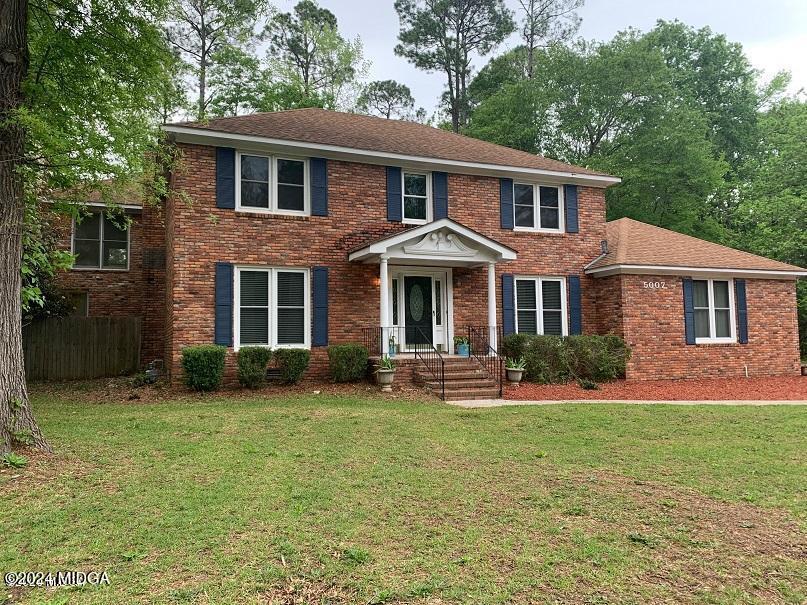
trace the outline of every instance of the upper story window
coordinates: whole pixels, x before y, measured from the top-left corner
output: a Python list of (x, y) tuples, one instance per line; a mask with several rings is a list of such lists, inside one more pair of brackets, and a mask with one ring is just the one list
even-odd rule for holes
[(562, 278), (517, 277), (515, 281), (516, 333), (555, 335), (561, 336), (567, 334), (565, 283)]
[(308, 160), (271, 156), (267, 156), (239, 153), (236, 160), (237, 185), (236, 194), (237, 208), (241, 210), (285, 214), (307, 215), (310, 211), (309, 191), (307, 186), (308, 180)]
[(431, 181), (428, 174), (402, 171), (403, 187), (403, 210), (402, 215), (404, 223), (422, 224), (431, 221)]
[(514, 183), (514, 225), (516, 230), (530, 230), (556, 232), (563, 232), (563, 208), (562, 188), (558, 186), (548, 186), (520, 183)]
[(129, 228), (125, 217), (110, 218), (106, 212), (94, 212), (80, 219), (76, 219), (73, 224), (72, 253), (77, 256), (73, 268), (84, 269), (123, 270), (129, 269)]
[(308, 270), (299, 269), (237, 267), (235, 273), (235, 290), (236, 294), (235, 307), (235, 346), (304, 347), (310, 346), (310, 302)]
[(734, 342), (736, 337), (733, 289), (731, 280), (693, 280), (693, 302), (695, 318), (695, 329), (696, 343), (725, 342)]

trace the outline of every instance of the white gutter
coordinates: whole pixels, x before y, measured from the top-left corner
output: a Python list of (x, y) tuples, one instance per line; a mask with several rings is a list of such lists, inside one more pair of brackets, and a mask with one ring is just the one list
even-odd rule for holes
[(617, 177), (585, 174), (568, 171), (557, 171), (435, 158), (353, 148), (341, 146), (279, 139), (268, 137), (230, 133), (198, 128), (168, 125), (163, 125), (162, 129), (166, 132), (174, 135), (183, 142), (199, 142), (200, 140), (215, 144), (222, 141), (233, 141), (245, 144), (266, 145), (292, 150), (314, 150), (322, 153), (325, 158), (330, 154), (335, 158), (345, 157), (368, 163), (384, 164), (390, 161), (433, 166), (459, 168), (475, 172), (492, 172), (517, 175), (547, 176), (559, 181), (606, 186), (620, 183), (621, 179)]
[(651, 274), (678, 275), (682, 274), (742, 276), (755, 277), (766, 277), (774, 279), (795, 279), (801, 277), (807, 277), (807, 270), (798, 271), (782, 270), (744, 269), (713, 268), (678, 266), (643, 265), (618, 264), (584, 270), (586, 274), (604, 276), (619, 274)]

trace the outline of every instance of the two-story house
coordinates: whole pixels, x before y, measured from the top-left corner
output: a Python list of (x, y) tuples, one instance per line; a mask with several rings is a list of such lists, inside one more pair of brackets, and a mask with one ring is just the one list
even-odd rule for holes
[(519, 332), (544, 334), (617, 333), (633, 348), (628, 379), (794, 374), (800, 370), (794, 281), (807, 273), (802, 269), (627, 219), (605, 223), (605, 189), (620, 182), (616, 177), (414, 123), (314, 109), (304, 109), (168, 125), (163, 128), (182, 153), (182, 166), (171, 175), (171, 189), (184, 195), (170, 197), (163, 208), (136, 208), (131, 233), (122, 233), (106, 223), (102, 215), (73, 227), (72, 248), (78, 255), (77, 269), (66, 278), (74, 289), (88, 291), (87, 313), (108, 313), (109, 282), (119, 281), (121, 296), (137, 300), (134, 310), (148, 319), (146, 357), (163, 357), (173, 377), (179, 374), (182, 347), (213, 342), (229, 347), (228, 377), (235, 377), (234, 352), (247, 345), (311, 348), (310, 376), (323, 377), (327, 374), (327, 344), (364, 341), (380, 354), (392, 337), (401, 353), (426, 344), (448, 356), (454, 351), (454, 336), (467, 334), (467, 326), (483, 327), (495, 348), (497, 334)]

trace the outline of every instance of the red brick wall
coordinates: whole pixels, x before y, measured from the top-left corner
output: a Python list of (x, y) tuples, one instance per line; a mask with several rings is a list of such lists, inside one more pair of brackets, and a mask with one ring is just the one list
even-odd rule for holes
[(601, 334), (614, 334), (624, 337), (622, 306), (622, 276), (615, 275), (594, 280), (593, 290), (595, 294), (596, 306), (596, 327), (595, 332)]
[[(129, 269), (125, 271), (82, 269), (69, 270), (58, 275), (57, 284), (66, 291), (84, 292), (88, 294), (88, 316), (125, 317), (142, 317), (142, 334), (141, 363), (145, 364), (157, 358), (163, 358), (164, 342), (165, 308), (161, 303), (165, 289), (165, 262), (158, 262), (165, 253), (164, 228), (161, 207), (147, 206), (140, 211), (131, 215), (132, 221), (130, 228), (130, 258)], [(56, 225), (59, 235), (60, 246), (67, 251), (71, 248), (71, 220), (64, 215), (56, 218)]]
[[(174, 198), (167, 213), (169, 251), (168, 288), (167, 360), (177, 376), (182, 347), (214, 341), (214, 262), (309, 268), (316, 265), (329, 266), (329, 343), (360, 342), (362, 327), (379, 325), (378, 264), (366, 265), (347, 262), (349, 251), (371, 239), (402, 229), (402, 225), (386, 221), (386, 178), (384, 166), (335, 161), (328, 161), (329, 217), (282, 217), (215, 208), (215, 148), (183, 144), (184, 169), (173, 175), (174, 189), (185, 192), (191, 203)], [(597, 256), (604, 233), (605, 207), (602, 189), (579, 188), (580, 234), (548, 235), (516, 232), (500, 229), (498, 178), (451, 174), (449, 178), (449, 217), (517, 250), (520, 260), (497, 266), (497, 299), (501, 310), (500, 273), (507, 272), (540, 275), (582, 274), (583, 266)], [(454, 325), (457, 330), (468, 324), (487, 324), (487, 268), (454, 270)], [(595, 331), (596, 308), (591, 278), (583, 276), (584, 331)], [(324, 347), (312, 349), (312, 376), (325, 376), (328, 364)], [(234, 363), (228, 363), (228, 380), (234, 380)]]
[[(795, 281), (746, 279), (749, 340), (747, 344), (686, 345), (684, 331), (682, 278), (668, 276), (625, 275), (606, 278), (603, 291), (611, 291), (617, 282), (621, 284), (624, 337), (634, 353), (628, 365), (627, 379), (699, 378), (729, 376), (744, 376), (746, 365), (750, 376), (776, 375), (797, 375), (799, 371), (799, 357), (795, 290)], [(642, 283), (647, 281), (664, 281), (666, 289), (645, 289)], [(610, 313), (611, 305), (609, 297), (603, 297), (606, 307), (600, 309), (602, 316)]]

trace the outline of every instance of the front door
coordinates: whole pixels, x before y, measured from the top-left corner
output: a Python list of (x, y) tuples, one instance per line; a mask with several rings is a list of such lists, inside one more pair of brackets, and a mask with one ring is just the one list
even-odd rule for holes
[(404, 276), (404, 283), (405, 336), (408, 345), (433, 343), (433, 325), (432, 302), (433, 298), (432, 291), (433, 278), (429, 276)]

